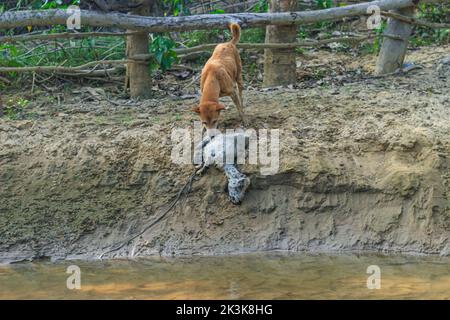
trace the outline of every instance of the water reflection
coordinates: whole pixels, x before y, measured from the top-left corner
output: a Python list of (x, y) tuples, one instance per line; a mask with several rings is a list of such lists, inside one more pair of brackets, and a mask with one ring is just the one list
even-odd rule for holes
[[(0, 266), (0, 299), (253, 299), (372, 299), (376, 298), (389, 299), (450, 299), (450, 258), (440, 257), (391, 256), (377, 255), (324, 255), (271, 253), (216, 257), (172, 258), (159, 258), (128, 260), (117, 260), (88, 262), (84, 261), (74, 261), (57, 263), (43, 262)], [(66, 267), (76, 263), (81, 269), (81, 290), (67, 290), (66, 285)], [(366, 286), (367, 277), (366, 270), (368, 265), (378, 265), (381, 269), (381, 290), (369, 290)]]

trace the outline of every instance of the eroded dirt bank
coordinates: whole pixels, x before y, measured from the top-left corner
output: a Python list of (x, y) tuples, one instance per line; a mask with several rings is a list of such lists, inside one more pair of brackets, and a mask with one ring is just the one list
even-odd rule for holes
[[(432, 59), (424, 64), (423, 54), (419, 60), (426, 68), (386, 78), (351, 81), (305, 89), (282, 89), (267, 91), (250, 89), (245, 92), (246, 111), (254, 128), (281, 128), (280, 170), (276, 175), (263, 177), (256, 166), (244, 166), (243, 170), (251, 177), (252, 185), (242, 205), (237, 207), (229, 202), (223, 189), (225, 179), (222, 173), (213, 169), (194, 183), (192, 191), (160, 222), (123, 248), (104, 257), (185, 254), (217, 254), (271, 250), (379, 250), (450, 255), (450, 163), (450, 74), (438, 67), (440, 59), (450, 53), (449, 47), (428, 49)], [(156, 99), (128, 105), (128, 101), (101, 99), (89, 101), (74, 93), (61, 104), (37, 101), (30, 107), (36, 118), (28, 120), (0, 120), (0, 260), (7, 261), (43, 257), (66, 258), (95, 258), (116, 242), (140, 231), (142, 226), (159, 215), (173, 199), (192, 171), (192, 166), (177, 166), (170, 161), (171, 130), (176, 127), (191, 127), (196, 117), (190, 110), (196, 99)], [(223, 113), (222, 129), (239, 125), (237, 113), (232, 107)]]

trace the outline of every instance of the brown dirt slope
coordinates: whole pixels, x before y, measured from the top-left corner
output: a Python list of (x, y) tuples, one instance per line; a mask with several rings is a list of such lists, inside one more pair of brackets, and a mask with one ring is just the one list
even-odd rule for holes
[[(220, 254), (272, 250), (309, 250), (316, 251), (379, 250), (409, 253), (450, 254), (450, 132), (450, 72), (438, 62), (450, 53), (449, 46), (412, 52), (409, 58), (423, 64), (425, 68), (402, 75), (354, 80), (339, 84), (317, 86), (305, 89), (247, 90), (245, 96), (246, 112), (254, 128), (281, 128), (280, 172), (271, 176), (261, 176), (256, 166), (243, 166), (253, 183), (242, 205), (237, 207), (229, 202), (223, 188), (225, 181), (223, 174), (215, 168), (194, 182), (192, 191), (162, 220), (137, 239), (107, 257), (161, 254)], [(126, 105), (130, 101), (105, 99), (83, 100), (80, 94), (71, 94), (61, 105), (45, 96), (35, 98), (29, 109), (34, 118), (26, 120), (0, 119), (0, 259), (8, 261), (39, 257), (80, 258), (98, 257), (108, 246), (137, 232), (166, 208), (192, 171), (192, 166), (177, 166), (170, 161), (171, 128), (191, 126), (197, 116), (189, 110), (197, 99), (152, 99)], [(222, 128), (234, 128), (240, 123), (236, 110), (231, 106), (223, 115)]]

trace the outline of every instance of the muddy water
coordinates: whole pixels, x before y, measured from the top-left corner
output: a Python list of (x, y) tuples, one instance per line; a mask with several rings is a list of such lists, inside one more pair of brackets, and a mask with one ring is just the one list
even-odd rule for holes
[[(6, 299), (351, 299), (355, 298), (370, 299), (450, 299), (450, 257), (387, 256), (379, 255), (315, 255), (271, 253), (215, 257), (94, 261), (75, 261), (56, 263), (46, 262), (28, 263), (0, 266), (0, 299)], [(68, 265), (78, 265), (81, 271), (81, 290), (68, 290), (65, 282), (69, 276), (66, 272)], [(381, 271), (381, 288), (369, 290), (367, 286), (367, 279), (370, 275), (366, 273), (368, 265), (378, 265)]]

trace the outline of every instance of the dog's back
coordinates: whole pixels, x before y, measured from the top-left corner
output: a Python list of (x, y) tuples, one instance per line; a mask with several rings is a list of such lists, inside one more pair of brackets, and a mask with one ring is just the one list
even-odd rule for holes
[(202, 71), (202, 80), (209, 75), (215, 74), (218, 75), (223, 72), (226, 71), (232, 79), (236, 79), (238, 73), (238, 69), (241, 65), (238, 51), (236, 45), (240, 41), (241, 27), (237, 24), (234, 23), (230, 25), (230, 29), (233, 35), (232, 39), (228, 42), (217, 45), (212, 55), (205, 65)]
[(236, 46), (240, 39), (241, 31), (241, 27), (237, 24), (234, 23), (229, 26), (233, 36), (232, 39), (228, 42), (217, 45), (210, 59), (208, 60), (225, 59), (229, 57), (234, 57), (235, 53), (239, 53), (237, 52), (237, 48)]

